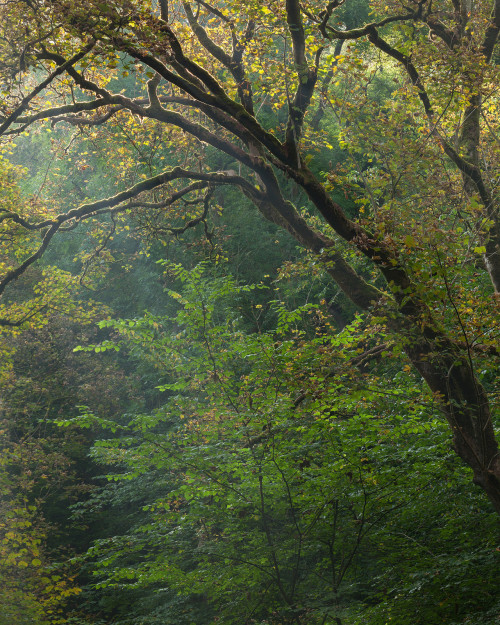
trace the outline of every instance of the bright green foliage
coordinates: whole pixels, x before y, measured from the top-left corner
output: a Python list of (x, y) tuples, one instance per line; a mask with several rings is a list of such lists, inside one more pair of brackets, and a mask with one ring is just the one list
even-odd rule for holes
[[(479, 597), (472, 589), (479, 578), (494, 567), (494, 519), (473, 496), (467, 506), (457, 498), (468, 477), (447, 450), (445, 427), (435, 416), (433, 397), (423, 394), (419, 379), (402, 376), (399, 349), (388, 348), (379, 367), (363, 366), (366, 336), (361, 316), (339, 334), (316, 323), (322, 312), (309, 304), (290, 312), (282, 302), (272, 302), (278, 324), (272, 333), (242, 333), (239, 304), (253, 288), (240, 286), (227, 278), (211, 277), (203, 264), (188, 272), (179, 266), (167, 265), (182, 287), (169, 293), (178, 305), (178, 312), (171, 320), (150, 315), (141, 319), (102, 322), (117, 333), (117, 340), (86, 348), (97, 352), (117, 346), (157, 366), (166, 403), (152, 414), (129, 415), (117, 426), (87, 412), (81, 423), (111, 428), (118, 436), (95, 443), (93, 457), (109, 467), (108, 480), (117, 484), (106, 491), (115, 499), (131, 493), (135, 511), (118, 535), (97, 541), (89, 553), (98, 587), (106, 596), (145, 593), (172, 611), (181, 622), (191, 614), (185, 607), (207, 602), (204, 622), (239, 623), (244, 620), (271, 623), (363, 622), (369, 612), (374, 624), (390, 618), (399, 623), (451, 622), (492, 606), (495, 597), (493, 575)], [(130, 615), (120, 614), (119, 623), (156, 623), (154, 611), (144, 617), (146, 602)], [(174, 607), (173, 596), (184, 597), (185, 603)], [(390, 390), (381, 375), (394, 377)], [(463, 522), (471, 529), (463, 536)], [(472, 531), (479, 523), (481, 536)], [(141, 498), (143, 514), (136, 508)]]

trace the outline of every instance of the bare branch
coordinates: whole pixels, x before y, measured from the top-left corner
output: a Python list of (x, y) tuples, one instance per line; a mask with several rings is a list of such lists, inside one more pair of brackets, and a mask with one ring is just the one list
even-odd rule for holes
[(190, 220), (182, 227), (177, 228), (171, 227), (165, 228), (168, 232), (176, 236), (184, 233), (189, 229), (193, 228), (200, 223), (205, 221), (208, 214), (210, 200), (213, 194), (213, 188), (209, 188), (203, 199), (203, 204), (204, 208), (200, 216)]
[[(110, 212), (113, 207), (115, 212), (131, 209), (131, 204), (126, 204), (126, 202), (144, 192), (149, 191), (175, 179), (194, 179), (204, 183), (237, 184), (246, 190), (255, 190), (244, 178), (226, 172), (202, 173), (191, 172), (177, 167), (141, 182), (126, 190), (108, 198), (89, 203), (85, 203), (67, 212), (45, 221), (33, 224), (13, 213), (4, 213), (3, 220), (10, 219), (29, 230), (46, 230), (39, 248), (17, 267), (6, 274), (0, 281), (0, 295), (4, 292), (7, 286), (24, 274), (29, 267), (43, 256), (51, 240), (64, 224), (68, 224), (64, 229), (71, 229), (75, 224), (104, 212)], [(198, 183), (190, 186), (174, 194), (171, 199), (172, 203), (189, 192), (203, 186)], [(10, 325), (7, 319), (3, 325)]]

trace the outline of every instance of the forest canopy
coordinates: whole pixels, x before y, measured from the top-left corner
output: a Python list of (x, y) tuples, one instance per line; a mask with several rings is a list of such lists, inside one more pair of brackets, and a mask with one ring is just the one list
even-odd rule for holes
[(258, 623), (281, 624), (493, 623), (498, 616), (498, 517), (500, 513), (499, 390), (500, 223), (499, 200), (499, 1), (306, 0), (141, 1), (0, 0), (0, 237), (0, 314), (2, 455), (1, 602), (14, 623), (158, 624)]

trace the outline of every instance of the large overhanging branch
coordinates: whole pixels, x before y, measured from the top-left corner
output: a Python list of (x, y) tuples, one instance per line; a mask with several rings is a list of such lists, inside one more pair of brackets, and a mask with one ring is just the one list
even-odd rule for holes
[(218, 184), (214, 181), (199, 181), (191, 184), (176, 192), (174, 192), (162, 201), (155, 202), (151, 202), (139, 199), (134, 201), (127, 201), (114, 207), (100, 209), (85, 215), (77, 220), (73, 220), (70, 225), (60, 228), (58, 232), (64, 232), (75, 229), (83, 220), (95, 217), (99, 215), (106, 214), (114, 215), (118, 213), (128, 211), (137, 208), (159, 211), (168, 207), (182, 199), (191, 192), (204, 189), (208, 186)]
[(251, 199), (265, 218), (286, 230), (302, 245), (307, 249), (319, 255), (327, 272), (331, 275), (341, 289), (354, 304), (362, 309), (367, 310), (376, 302), (383, 298), (385, 294), (374, 286), (366, 282), (343, 257), (338, 250), (334, 240), (311, 227), (296, 209), (294, 205), (283, 197), (276, 177), (272, 168), (268, 166), (261, 170), (260, 177), (266, 188), (266, 194), (262, 193), (248, 186), (241, 190)]
[[(108, 96), (104, 98), (99, 97), (95, 100), (81, 102), (44, 109), (32, 114), (19, 117), (16, 121), (20, 126), (4, 134), (17, 134), (36, 122), (50, 119), (53, 125), (64, 121), (75, 126), (88, 126), (99, 125), (107, 121), (119, 111), (129, 110), (133, 113), (148, 117), (148, 110), (161, 109), (163, 104), (178, 104), (184, 107), (195, 108), (207, 114), (214, 109), (191, 98), (179, 96), (157, 96), (146, 98), (136, 98), (130, 99), (125, 96), (108, 92)], [(98, 112), (104, 107), (107, 111), (92, 117), (80, 115), (84, 113)], [(231, 128), (243, 133), (247, 131), (241, 126), (237, 126), (233, 123)], [(213, 111), (212, 119), (222, 120), (221, 116), (215, 118)]]
[[(278, 158), (286, 159), (286, 153), (281, 143), (273, 134), (266, 131), (246, 107), (228, 96), (225, 90), (212, 74), (184, 54), (180, 43), (169, 25), (162, 20), (157, 21), (155, 25), (159, 39), (164, 41), (168, 53), (166, 57), (174, 70), (170, 69), (160, 59), (161, 55), (156, 55), (146, 51), (150, 42), (146, 40), (142, 48), (118, 32), (111, 32), (106, 34), (111, 43), (119, 49), (152, 69), (164, 79), (201, 103), (222, 111), (249, 131), (257, 141)], [(134, 102), (130, 100), (125, 104), (126, 98), (117, 94), (111, 94), (74, 70), (67, 71), (81, 89), (91, 91), (111, 103), (124, 103), (126, 108), (132, 108)], [(59, 54), (45, 52), (39, 58), (48, 58), (62, 65), (64, 60)], [(242, 49), (241, 44), (234, 56), (235, 63), (238, 64)], [(253, 26), (249, 23), (245, 37), (251, 36)], [(151, 83), (151, 94), (154, 98), (154, 83)], [(86, 30), (87, 26), (82, 24), (82, 30)], [(137, 16), (137, 21), (141, 22), (141, 17)], [(139, 32), (139, 42), (141, 37)]]
[(109, 106), (109, 102), (101, 98), (92, 101), (78, 102), (72, 104), (46, 108), (30, 115), (19, 116), (14, 122), (22, 126), (12, 130), (11, 133), (17, 133), (30, 126), (38, 121), (49, 119), (58, 118), (68, 115), (75, 116), (79, 113), (85, 113), (99, 110), (104, 107)]
[[(64, 117), (64, 113), (75, 113), (94, 110), (107, 106), (114, 106), (129, 110), (134, 114), (158, 120), (178, 127), (199, 139), (226, 153), (253, 169), (253, 161), (249, 154), (234, 144), (211, 132), (203, 126), (174, 111), (164, 109), (161, 105), (161, 101), (178, 103), (202, 110), (207, 116), (217, 123), (226, 128), (242, 141), (247, 142), (254, 139), (253, 135), (240, 123), (239, 119), (225, 113), (219, 109), (196, 99), (179, 98), (133, 99), (128, 98), (120, 94), (114, 94), (83, 78), (78, 72), (74, 72), (74, 77), (81, 88), (95, 92), (98, 97), (95, 101), (87, 103), (78, 103), (61, 107), (54, 107), (25, 118), (21, 118), (24, 128), (34, 121), (51, 118), (57, 122), (59, 117)], [(65, 120), (78, 126), (78, 118), (73, 117)], [(266, 141), (267, 134), (263, 129), (259, 142)], [(62, 58), (57, 55), (50, 55), (62, 62)], [(276, 145), (280, 146), (279, 142), (271, 136)]]
[[(150, 191), (172, 181), (180, 179), (189, 179), (212, 184), (232, 184), (255, 193), (259, 192), (245, 179), (232, 173), (220, 172), (209, 173), (193, 172), (177, 167), (143, 181), (124, 191), (120, 192), (113, 196), (93, 202), (85, 203), (53, 218), (33, 223), (14, 213), (4, 213), (0, 215), (1, 221), (12, 221), (31, 231), (35, 230), (44, 232), (41, 244), (33, 253), (18, 266), (5, 274), (0, 280), (0, 296), (9, 285), (25, 273), (27, 269), (43, 256), (55, 234), (64, 229), (69, 229), (74, 225), (94, 216), (115, 209), (115, 212), (127, 210), (131, 208), (129, 201), (142, 193)], [(189, 192), (201, 187), (191, 186), (186, 190), (175, 193), (172, 202)]]
[[(19, 118), (18, 122), (24, 125), (12, 132), (20, 132), (37, 120), (52, 118), (56, 124), (59, 121), (66, 121), (74, 125), (96, 125), (105, 121), (120, 109), (126, 109), (136, 114), (146, 117), (158, 118), (157, 113), (161, 109), (163, 118), (167, 114), (161, 105), (165, 103), (175, 103), (201, 110), (212, 120), (226, 128), (240, 139), (248, 143), (255, 139), (251, 132), (240, 122), (241, 116), (228, 114), (218, 107), (206, 102), (204, 97), (200, 98), (187, 92), (190, 97), (157, 96), (158, 76), (168, 79), (175, 75), (165, 65), (154, 56), (142, 53), (132, 48), (128, 48), (128, 53), (140, 60), (157, 72), (155, 79), (149, 81), (147, 86), (149, 98), (128, 98), (121, 94), (112, 93), (93, 82), (85, 78), (75, 70), (69, 72), (77, 85), (81, 88), (96, 94), (97, 99), (91, 102), (82, 102), (46, 109), (30, 116)], [(273, 148), (277, 153), (281, 146), (279, 141), (257, 124), (255, 118), (251, 118), (255, 121), (254, 128), (260, 130), (258, 140), (269, 146), (269, 141), (273, 142)], [(75, 113), (97, 110), (106, 106), (113, 106), (112, 111), (96, 119), (74, 117)], [(63, 65), (65, 61), (61, 55), (46, 52), (43, 56)], [(183, 78), (181, 84), (186, 86)], [(160, 68), (164, 70), (165, 76)]]
[(391, 16), (377, 22), (373, 22), (359, 28), (346, 30), (339, 30), (328, 24), (321, 24), (319, 27), (320, 31), (326, 39), (335, 39), (352, 40), (361, 38), (368, 35), (368, 34), (373, 28), (377, 29), (389, 24), (414, 20), (420, 15), (422, 6), (426, 0), (419, 3), (417, 11), (399, 15)]
[[(121, 105), (126, 108), (137, 114), (141, 113), (142, 109), (140, 105), (136, 103), (135, 99), (128, 98), (121, 94), (113, 93), (105, 89), (94, 82), (86, 78), (71, 66), (67, 71), (78, 87), (85, 91), (89, 91), (96, 94), (99, 98), (94, 102), (102, 102), (103, 105), (107, 104), (112, 105)], [(58, 54), (45, 52), (43, 56), (60, 64), (64, 64), (64, 57)]]
[[(64, 121), (74, 126), (94, 126), (103, 124), (119, 112), (128, 110), (142, 117), (154, 117), (154, 111), (163, 110), (162, 104), (176, 104), (201, 111), (218, 123), (224, 123), (229, 130), (245, 135), (246, 130), (220, 111), (191, 98), (179, 96), (160, 96), (150, 94), (150, 98), (139, 98), (129, 99), (122, 95), (115, 97), (111, 94), (108, 100), (99, 99), (89, 102), (78, 102), (74, 104), (42, 110), (31, 116), (26, 116), (18, 119), (17, 123), (24, 124), (9, 133), (17, 134), (37, 121), (50, 119), (53, 126)], [(80, 114), (98, 110), (103, 108), (108, 109), (100, 114), (92, 116), (85, 116)], [(115, 104), (109, 104), (114, 101), (119, 102)]]
[[(258, 122), (255, 117), (248, 112), (243, 105), (230, 98), (222, 89), (216, 94), (208, 93), (169, 69), (156, 57), (139, 49), (121, 39), (117, 44), (120, 48), (132, 57), (140, 61), (155, 71), (163, 78), (183, 91), (201, 103), (220, 110), (243, 127), (260, 143), (275, 156), (281, 159), (286, 159), (286, 154), (280, 141), (273, 135), (265, 130)], [(194, 64), (190, 60), (189, 67)], [(206, 70), (202, 71), (207, 74)]]

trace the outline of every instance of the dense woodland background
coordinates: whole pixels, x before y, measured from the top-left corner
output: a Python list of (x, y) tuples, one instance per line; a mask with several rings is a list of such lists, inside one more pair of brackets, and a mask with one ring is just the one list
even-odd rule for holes
[(500, 512), (499, 393), (500, 213), (499, 0), (307, 0), (121, 1), (0, 0), (0, 356), (0, 625), (77, 625), (492, 625), (500, 622), (498, 516)]

